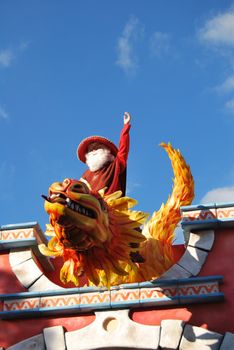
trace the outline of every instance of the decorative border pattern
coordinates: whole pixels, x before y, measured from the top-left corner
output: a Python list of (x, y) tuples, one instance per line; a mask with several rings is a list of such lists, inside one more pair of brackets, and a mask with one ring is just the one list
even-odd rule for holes
[(184, 213), (183, 218), (183, 222), (198, 221), (203, 221), (212, 220), (216, 219), (216, 210), (214, 209), (202, 209), (198, 210), (195, 210), (190, 212), (186, 212), (186, 216)]
[(2, 235), (1, 239), (4, 240), (13, 240), (22, 239), (26, 239), (34, 237), (33, 227), (28, 229), (24, 229), (8, 230), (4, 230), (2, 231)]
[(0, 226), (0, 251), (2, 250), (21, 247), (32, 247), (36, 246), (40, 243), (47, 243), (47, 240), (45, 236), (37, 222), (27, 222), (29, 223), (24, 223), (12, 225), (4, 225)]
[(229, 203), (216, 203), (204, 205), (187, 206), (181, 207), (181, 211), (182, 221), (181, 225), (185, 230), (198, 229), (204, 229), (212, 227), (213, 228), (223, 226), (234, 226), (234, 203), (233, 202)]
[(170, 304), (177, 305), (183, 305), (192, 302), (200, 303), (205, 301), (210, 302), (224, 299), (224, 294), (220, 292), (219, 285), (223, 280), (222, 276), (212, 276), (208, 277), (201, 277), (186, 279), (180, 279), (168, 281), (145, 282), (123, 285), (110, 289), (93, 287), (75, 288), (70, 289), (46, 292), (28, 292), (12, 294), (6, 294), (0, 295), (1, 306), (0, 311), (0, 318), (4, 319), (15, 318), (22, 318), (26, 316), (30, 316), (34, 317), (36, 313), (42, 315), (52, 315), (59, 312), (60, 315), (71, 313), (78, 313), (84, 311), (84, 309), (95, 310), (117, 308), (123, 308), (159, 305), (166, 305)]

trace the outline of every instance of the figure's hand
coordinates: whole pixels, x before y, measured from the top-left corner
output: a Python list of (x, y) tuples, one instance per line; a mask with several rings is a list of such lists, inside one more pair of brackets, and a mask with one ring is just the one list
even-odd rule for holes
[(130, 123), (131, 119), (131, 115), (127, 112), (125, 112), (124, 115), (124, 124), (126, 124)]

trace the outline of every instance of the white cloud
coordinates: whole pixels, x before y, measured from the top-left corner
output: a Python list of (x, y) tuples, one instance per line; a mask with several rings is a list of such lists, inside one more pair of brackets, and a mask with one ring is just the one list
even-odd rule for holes
[(234, 10), (230, 8), (230, 10), (224, 13), (218, 15), (208, 20), (200, 30), (199, 32), (199, 36), (202, 41), (212, 44), (217, 45), (234, 46)]
[(160, 57), (165, 54), (167, 54), (170, 48), (170, 36), (166, 33), (159, 32), (155, 32), (152, 36), (150, 40), (150, 49), (153, 55), (159, 57)]
[(5, 68), (10, 66), (15, 58), (20, 54), (27, 49), (30, 44), (30, 42), (28, 41), (22, 41), (19, 45), (14, 47), (11, 49), (6, 49), (0, 50), (0, 67), (1, 67)]
[(2, 106), (0, 104), (0, 119), (8, 119), (9, 115), (8, 114)]
[(234, 202), (234, 186), (230, 186), (232, 187), (226, 187), (216, 188), (206, 193), (206, 195), (200, 200), (201, 204), (211, 203), (228, 202)]
[(11, 64), (14, 57), (13, 52), (9, 49), (4, 49), (6, 50), (1, 50), (0, 53), (0, 68), (1, 66), (4, 67), (9, 67)]
[(229, 112), (234, 113), (234, 98), (231, 99), (225, 103), (225, 107)]
[(117, 53), (118, 57), (116, 63), (119, 66), (123, 69), (126, 74), (131, 74), (135, 73), (138, 67), (136, 55), (135, 50), (135, 45), (138, 40), (142, 34), (142, 28), (139, 21), (135, 16), (131, 16), (124, 28), (122, 34), (118, 40), (117, 47)]
[[(224, 82), (214, 87), (213, 91), (219, 94), (227, 94), (234, 93), (234, 76), (233, 72), (234, 62), (233, 58), (234, 50), (234, 6), (227, 11), (214, 16), (206, 21), (201, 29), (199, 30), (198, 35), (201, 42), (208, 44), (210, 48), (214, 49), (219, 55), (222, 60), (226, 60), (226, 64), (229, 70), (229, 75)], [(225, 110), (230, 113), (234, 114), (234, 97), (231, 96), (226, 102), (224, 106)]]
[(215, 87), (215, 90), (219, 93), (228, 93), (234, 91), (234, 75), (232, 75), (226, 79), (221, 85)]

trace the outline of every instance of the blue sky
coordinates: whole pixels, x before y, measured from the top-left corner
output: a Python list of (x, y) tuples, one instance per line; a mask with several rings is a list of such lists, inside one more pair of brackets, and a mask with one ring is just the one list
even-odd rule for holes
[(138, 208), (151, 213), (166, 201), (172, 186), (172, 174), (169, 161), (164, 151), (158, 146), (161, 141), (170, 142), (181, 151), (190, 165), (194, 176), (196, 196), (193, 203), (207, 202), (234, 201), (234, 166), (233, 162), (234, 134), (234, 2), (223, 0), (188, 0), (108, 1), (42, 0), (0, 1), (0, 144), (1, 148), (0, 169), (0, 201), (1, 225), (33, 221), (38, 221), (43, 230), (48, 219), (44, 212), (41, 194), (46, 193), (50, 183), (69, 177), (79, 179), (86, 167), (76, 159), (76, 149), (79, 142), (85, 137), (95, 134), (103, 135), (117, 143), (122, 125), (123, 112), (128, 111), (132, 114), (131, 149), (128, 164), (128, 193), (139, 201)]

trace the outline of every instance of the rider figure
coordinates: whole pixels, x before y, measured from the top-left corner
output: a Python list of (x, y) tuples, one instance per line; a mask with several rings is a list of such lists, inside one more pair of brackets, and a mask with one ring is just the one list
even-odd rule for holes
[(126, 169), (129, 150), (129, 142), (130, 144), (129, 136), (131, 116), (128, 112), (124, 112), (124, 126), (121, 132), (119, 145), (118, 149), (110, 140), (100, 136), (91, 136), (81, 141), (77, 149), (77, 157), (83, 162), (87, 164), (88, 168), (81, 177), (81, 181), (84, 181), (92, 191), (97, 192), (101, 189), (106, 188), (105, 194), (110, 194), (121, 189), (123, 197), (126, 191)]

